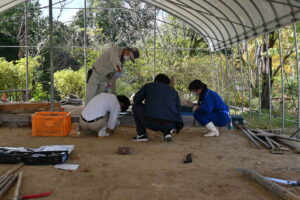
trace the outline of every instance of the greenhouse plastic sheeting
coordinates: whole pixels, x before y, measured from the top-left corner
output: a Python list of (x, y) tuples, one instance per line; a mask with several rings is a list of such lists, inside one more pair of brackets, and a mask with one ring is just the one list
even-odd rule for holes
[(300, 17), (300, 0), (144, 0), (142, 1), (153, 5), (180, 19), (202, 35), (213, 52), (233, 45), (247, 39), (254, 38), (258, 36), (293, 23), (299, 21)]
[[(153, 5), (173, 15), (181, 20), (203, 36), (212, 51), (216, 51), (233, 45), (247, 39), (254, 38), (258, 36), (293, 23), (299, 21), (300, 17), (300, 0), (140, 0)], [(25, 2), (25, 0), (0, 0), (0, 13), (18, 4)]]
[(25, 2), (25, 0), (0, 0), (0, 13), (1, 13), (17, 5)]

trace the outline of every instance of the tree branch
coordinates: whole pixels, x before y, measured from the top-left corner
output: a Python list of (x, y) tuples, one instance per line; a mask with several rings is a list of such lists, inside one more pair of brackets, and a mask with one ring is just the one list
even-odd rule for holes
[[(284, 65), (286, 61), (291, 55), (294, 51), (292, 50), (286, 55), (285, 56), (283, 60), (283, 63), (282, 64)], [(274, 72), (272, 76), (276, 76), (276, 75), (280, 69), (281, 67), (281, 63)]]

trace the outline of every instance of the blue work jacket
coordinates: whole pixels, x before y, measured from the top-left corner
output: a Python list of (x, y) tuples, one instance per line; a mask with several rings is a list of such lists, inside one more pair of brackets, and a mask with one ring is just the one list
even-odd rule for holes
[(205, 89), (201, 95), (198, 103), (199, 107), (200, 107), (198, 111), (196, 111), (202, 114), (206, 115), (211, 113), (222, 112), (228, 113), (229, 111), (228, 107), (219, 95), (215, 92), (209, 89)]

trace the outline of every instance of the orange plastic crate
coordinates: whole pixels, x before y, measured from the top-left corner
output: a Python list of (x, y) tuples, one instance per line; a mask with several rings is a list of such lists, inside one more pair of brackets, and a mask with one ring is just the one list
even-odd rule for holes
[(69, 133), (71, 129), (71, 119), (70, 112), (37, 112), (32, 115), (32, 136), (67, 136)]

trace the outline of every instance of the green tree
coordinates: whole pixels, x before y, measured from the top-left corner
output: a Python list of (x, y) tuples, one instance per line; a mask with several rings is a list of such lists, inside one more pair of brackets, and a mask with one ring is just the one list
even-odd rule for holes
[[(26, 59), (24, 58), (21, 59), (16, 61), (12, 61), (8, 62), (4, 58), (0, 58), (0, 87), (2, 90), (17, 89), (25, 89), (26, 87)], [(40, 62), (39, 61), (40, 57), (30, 58), (29, 56), (28, 74), (29, 90), (31, 90), (31, 94), (34, 95), (36, 91), (34, 89), (33, 84), (36, 80), (36, 71), (39, 66), (40, 66)], [(19, 101), (22, 100), (22, 95), (19, 93), (14, 93), (11, 95), (11, 99), (15, 101)], [(34, 100), (38, 100), (40, 99), (36, 99)]]
[(70, 69), (66, 69), (55, 72), (54, 76), (55, 82), (54, 81), (55, 87), (59, 93), (60, 97), (63, 98), (71, 94), (74, 94), (80, 97), (80, 98), (84, 98), (85, 96), (85, 86), (84, 81), (85, 83), (85, 77), (84, 68), (79, 69), (81, 70), (74, 71)]

